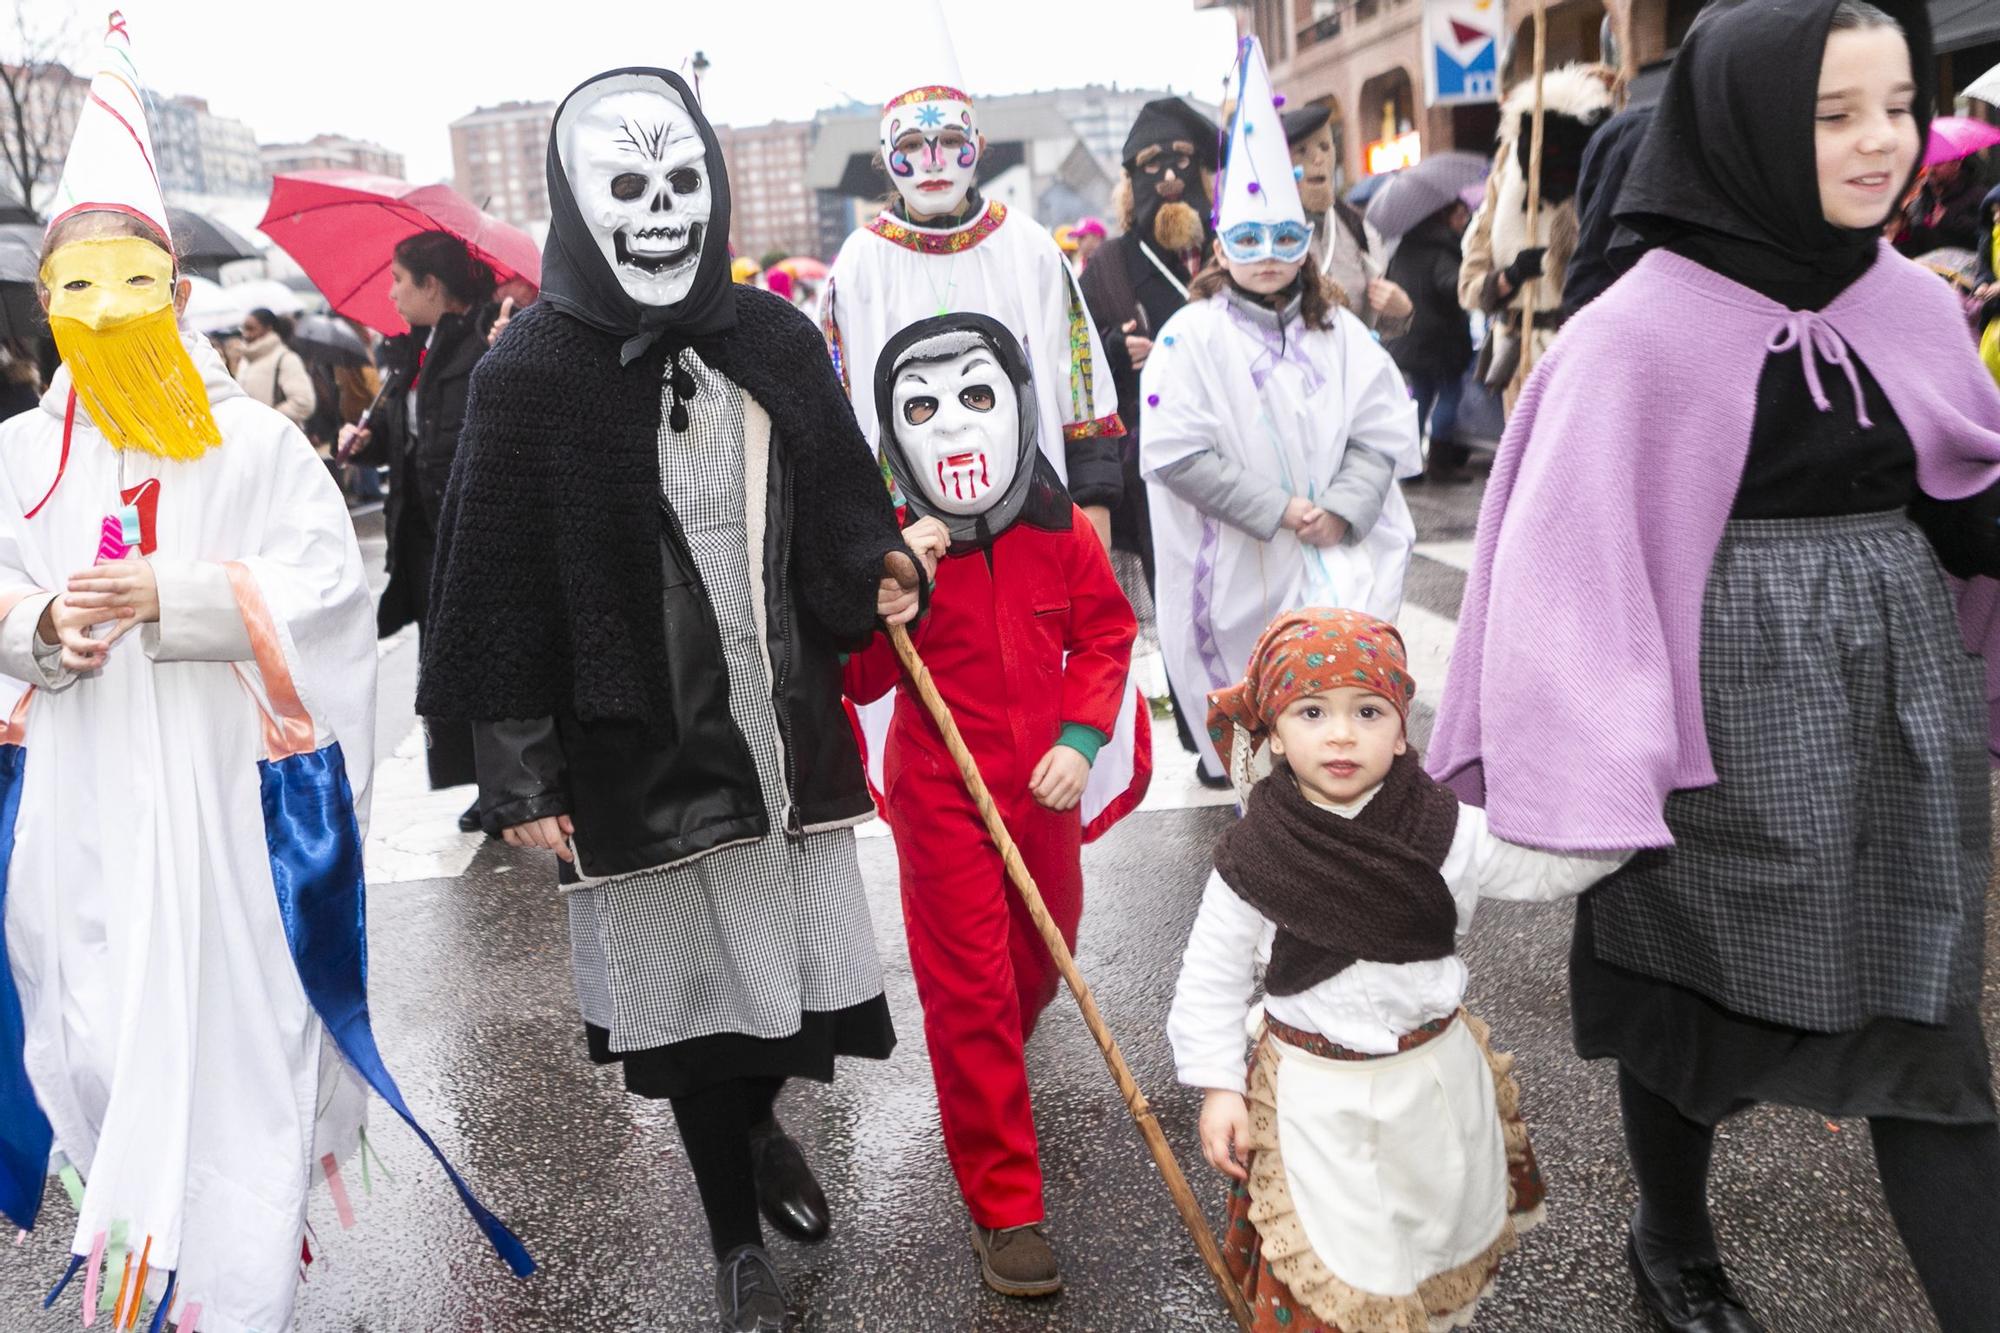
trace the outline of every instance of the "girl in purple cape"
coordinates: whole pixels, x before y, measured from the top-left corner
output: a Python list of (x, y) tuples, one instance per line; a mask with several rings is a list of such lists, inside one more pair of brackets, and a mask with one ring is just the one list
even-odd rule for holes
[(1985, 746), (1995, 691), (1978, 655), (2000, 661), (2000, 392), (1983, 372), (1947, 288), (1882, 245), (1880, 229), (1915, 174), (1934, 99), (1928, 19), (1918, 0), (1792, 0), (1714, 8), (1682, 48), (1617, 210), (1652, 249), (1627, 276), (1572, 321), (1530, 381), (1496, 460), (1432, 759), (1433, 772), (1485, 808), (1497, 836), (1550, 850), (1639, 852), (1579, 903), (1570, 968), (1577, 1051), (1618, 1061), (1623, 1124), (1639, 1196), (1627, 1250), (1640, 1297), (1668, 1329), (1751, 1333), (1760, 1328), (1722, 1266), (1706, 1200), (1714, 1127), (1732, 1112), (1766, 1101), (1868, 1120), (1888, 1206), (1945, 1333), (1991, 1328), (2000, 1303), (2000, 1136), (1979, 1012), (1991, 831)]

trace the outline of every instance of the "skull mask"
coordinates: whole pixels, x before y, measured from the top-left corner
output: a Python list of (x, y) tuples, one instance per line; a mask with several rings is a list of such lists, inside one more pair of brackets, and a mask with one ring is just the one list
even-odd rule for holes
[(694, 117), (669, 88), (654, 80), (606, 79), (566, 107), (557, 130), (560, 153), (579, 212), (623, 289), (635, 302), (653, 307), (673, 305), (686, 297), (696, 279), (714, 200), (704, 140)]
[(990, 349), (977, 344), (969, 350), (935, 359), (909, 361), (899, 369), (893, 389), (894, 435), (930, 505), (943, 513), (964, 516), (981, 514), (1010, 487), (1021, 464), (1020, 403), (1015, 386)]

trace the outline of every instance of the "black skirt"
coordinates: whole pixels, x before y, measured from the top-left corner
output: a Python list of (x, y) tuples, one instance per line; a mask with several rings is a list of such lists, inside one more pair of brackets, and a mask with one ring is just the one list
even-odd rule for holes
[(1615, 1058), (1645, 1086), (1700, 1124), (1713, 1125), (1735, 1112), (1765, 1101), (1805, 1108), (1832, 1118), (1884, 1116), (1952, 1124), (1984, 1124), (1996, 1121), (1989, 1057), (1976, 1005), (1955, 1008), (1940, 1026), (1879, 1017), (1850, 1032), (1826, 1033), (1785, 1026), (1737, 1014), (1692, 990), (1599, 960), (1593, 942), (1592, 897), (1589, 893), (1578, 904), (1570, 961), (1571, 1003), (1575, 1049), (1584, 1059)]
[(681, 1096), (736, 1078), (806, 1078), (830, 1084), (836, 1058), (888, 1059), (897, 1041), (887, 1000), (879, 995), (836, 1011), (804, 1011), (799, 1032), (783, 1038), (761, 1038), (739, 1033), (720, 1033), (638, 1051), (612, 1052), (607, 1029), (586, 1022), (585, 1031), (589, 1059), (596, 1064), (621, 1063), (628, 1092), (657, 1100)]

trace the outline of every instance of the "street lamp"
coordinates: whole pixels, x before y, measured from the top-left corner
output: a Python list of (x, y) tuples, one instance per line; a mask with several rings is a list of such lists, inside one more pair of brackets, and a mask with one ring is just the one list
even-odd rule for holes
[(698, 49), (694, 54), (691, 66), (695, 81), (695, 90), (698, 100), (701, 95), (701, 84), (703, 77), (710, 67), (710, 62), (703, 51)]

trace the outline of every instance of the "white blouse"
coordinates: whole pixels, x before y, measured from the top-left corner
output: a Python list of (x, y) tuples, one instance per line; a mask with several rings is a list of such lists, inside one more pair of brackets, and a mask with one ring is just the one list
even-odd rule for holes
[[(1180, 1082), (1188, 1086), (1244, 1091), (1246, 1025), (1254, 993), (1270, 955), (1277, 927), (1212, 871), (1187, 946), (1167, 1026)], [(1456, 956), (1405, 964), (1360, 961), (1299, 994), (1266, 998), (1268, 1016), (1293, 1027), (1314, 1032), (1345, 1048), (1370, 1054), (1394, 1054), (1401, 1035), (1458, 1010), (1466, 990), (1467, 970)], [(1628, 853), (1549, 853), (1509, 843), (1490, 832), (1483, 809), (1462, 805), (1455, 834), (1440, 871), (1457, 907), (1457, 936), (1465, 938), (1479, 897), (1521, 901), (1551, 901), (1579, 894), (1623, 863)], [(1348, 807), (1322, 806), (1350, 819), (1368, 803), (1366, 798)]]

